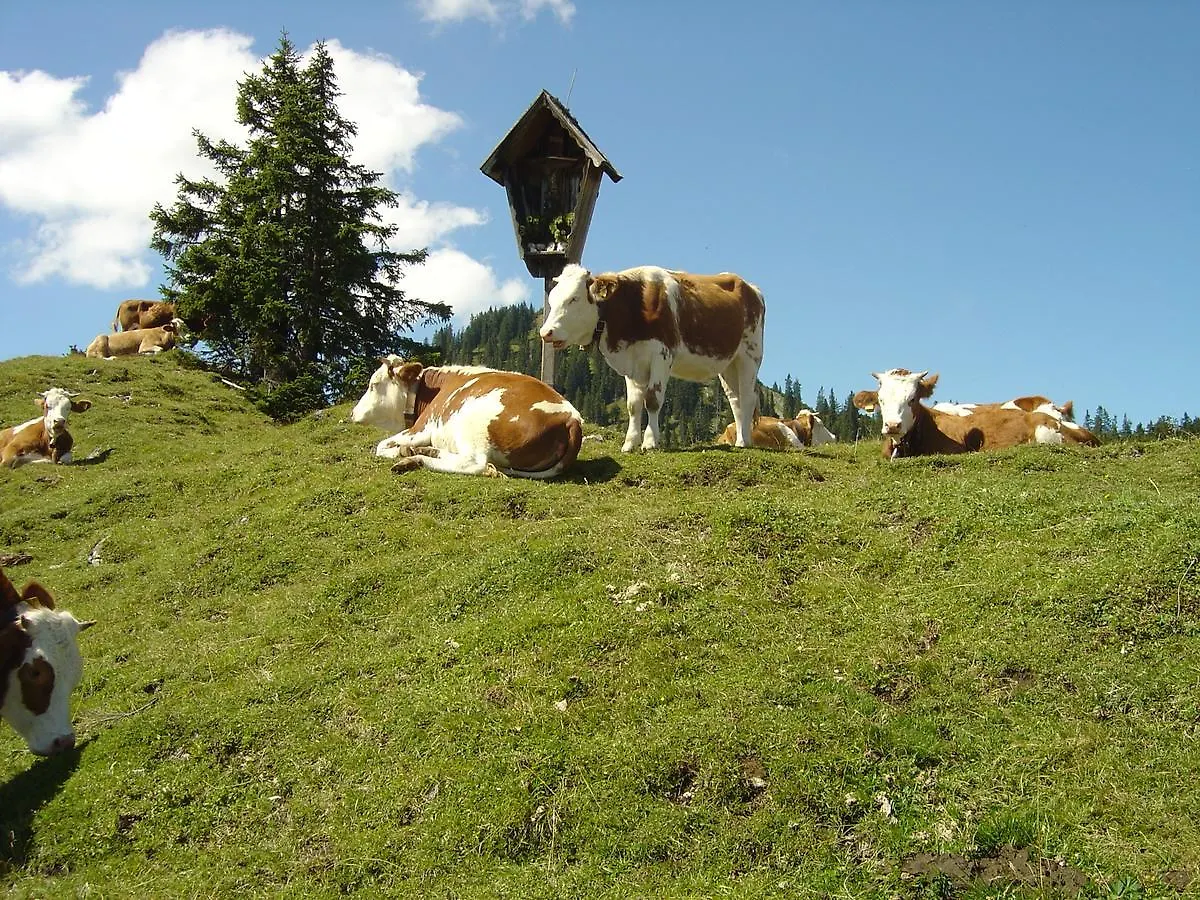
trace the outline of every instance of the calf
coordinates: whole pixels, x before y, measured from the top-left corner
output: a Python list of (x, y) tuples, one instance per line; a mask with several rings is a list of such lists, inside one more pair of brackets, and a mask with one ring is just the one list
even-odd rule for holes
[(118, 325), (122, 331), (157, 327), (171, 322), (176, 316), (176, 306), (172, 302), (134, 299), (121, 302), (111, 327), (113, 332), (118, 331)]
[[(540, 331), (541, 339), (560, 348), (572, 343), (586, 346), (597, 342), (608, 365), (626, 378), (629, 424), (622, 451), (657, 448), (660, 439), (659, 418), (666, 383), (671, 375), (700, 383), (718, 375), (734, 416), (737, 447), (750, 446), (757, 374), (762, 361), (765, 306), (761, 291), (735, 274), (698, 275), (647, 266), (593, 276), (579, 264), (567, 264), (548, 296), (546, 319)], [(647, 414), (648, 429), (643, 437), (643, 412)]]
[(86, 357), (111, 359), (115, 357), (142, 354), (155, 354), (174, 347), (178, 330), (181, 324), (180, 320), (176, 319), (158, 327), (135, 329), (113, 334), (100, 334), (89, 344), (85, 352)]
[[(761, 448), (785, 450), (821, 445), (836, 441), (836, 437), (826, 428), (815, 412), (805, 409), (798, 412), (793, 420), (782, 420), (774, 417), (760, 416), (755, 418), (752, 430), (752, 446)], [(717, 440), (717, 444), (730, 445), (736, 441), (736, 423), (731, 423)]]
[(449, 366), (427, 368), (391, 354), (372, 375), (367, 389), (350, 414), (354, 422), (373, 424), (390, 430), (405, 429), (379, 443), (375, 455), (391, 458), (404, 457), (392, 467), (398, 472), (423, 466), (436, 471), (463, 474), (500, 474), (544, 480), (561, 474), (575, 462), (582, 440), (582, 418), (572, 405), (546, 384), (528, 375), (482, 368)]
[(883, 451), (885, 456), (893, 459), (905, 456), (958, 453), (1013, 446), (1026, 443), (1073, 444), (1098, 445), (1098, 440), (1086, 429), (1037, 410), (1031, 411), (999, 405), (959, 406), (952, 411), (927, 407), (918, 401), (932, 395), (939, 376), (927, 377), (927, 372), (913, 373), (905, 369), (893, 369), (881, 374), (872, 373), (879, 385), (877, 391), (860, 391), (852, 398), (855, 406), (871, 413), (878, 407), (882, 414)]
[(83, 412), (90, 408), (91, 402), (87, 400), (74, 400), (68, 392), (60, 388), (51, 388), (35, 397), (35, 404), (41, 408), (43, 415), (20, 425), (0, 430), (0, 464), (11, 469), (28, 462), (70, 463), (71, 459), (72, 437), (67, 429), (67, 419), (70, 412)]
[(79, 621), (68, 612), (55, 610), (53, 597), (40, 583), (31, 580), (19, 594), (4, 572), (0, 569), (0, 716), (12, 726), (36, 755), (50, 755), (71, 749), (75, 743), (75, 733), (70, 722), (69, 697), (82, 676), (82, 662), (77, 643), (77, 634), (95, 623)]

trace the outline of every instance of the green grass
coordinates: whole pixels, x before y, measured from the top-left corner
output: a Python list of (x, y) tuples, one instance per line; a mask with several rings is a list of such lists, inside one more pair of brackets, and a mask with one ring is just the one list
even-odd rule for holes
[(29, 552), (34, 561), (9, 571), (16, 582), (37, 576), (78, 616), (100, 620), (82, 639), (86, 675), (74, 703), (83, 747), (68, 757), (37, 761), (9, 728), (0, 733), (0, 883), (15, 897), (656, 896), (1017, 897), (1054, 895), (1048, 883), (903, 873), (917, 855), (983, 860), (1012, 849), (1083, 874), (1086, 896), (1174, 896), (1200, 869), (1200, 562), (1200, 444), (1175, 441), (882, 462), (877, 442), (792, 454), (714, 449), (623, 455), (616, 435), (586, 445), (574, 477), (550, 483), (393, 473), (371, 454), (382, 434), (348, 422), (346, 405), (281, 428), (262, 417), (235, 391), (169, 355), (121, 362), (32, 357), (0, 363), (0, 423), (33, 417), (32, 394), (53, 384), (82, 392), (95, 406), (72, 420), (77, 458), (111, 446), (104, 463), (0, 471), (0, 552)]

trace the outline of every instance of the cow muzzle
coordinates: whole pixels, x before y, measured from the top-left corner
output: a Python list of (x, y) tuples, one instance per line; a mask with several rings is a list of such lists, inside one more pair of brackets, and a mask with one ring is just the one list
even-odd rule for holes
[(36, 746), (30, 745), (30, 750), (36, 755), (46, 757), (52, 756), (66, 752), (74, 748), (76, 744), (76, 736), (73, 730), (54, 737), (46, 746)]
[(543, 343), (549, 343), (553, 346), (555, 350), (562, 350), (567, 346), (567, 342), (555, 339), (553, 331), (540, 330), (539, 335)]

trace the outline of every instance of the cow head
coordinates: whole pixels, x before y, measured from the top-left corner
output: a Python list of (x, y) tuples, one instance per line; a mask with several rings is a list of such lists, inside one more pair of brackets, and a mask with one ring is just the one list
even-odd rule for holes
[(816, 413), (807, 409), (797, 412), (795, 421), (805, 433), (798, 434), (802, 442), (809, 446), (817, 447), (827, 443), (836, 442), (837, 438), (827, 428)]
[(916, 408), (920, 400), (931, 396), (938, 379), (936, 374), (927, 378), (928, 371), (915, 373), (899, 368), (882, 373), (871, 373), (878, 383), (877, 391), (860, 391), (853, 396), (853, 403), (857, 408), (873, 413), (877, 407), (881, 411), (883, 436), (901, 442), (912, 428), (916, 420)]
[(539, 333), (542, 340), (553, 344), (556, 349), (561, 349), (571, 343), (582, 345), (590, 343), (601, 313), (596, 303), (606, 300), (616, 286), (616, 277), (603, 275), (593, 278), (585, 268), (577, 264), (567, 264), (560, 275), (554, 279), (554, 286), (547, 297), (547, 309), (544, 322)]
[(70, 722), (69, 699), (82, 674), (82, 662), (77, 643), (77, 634), (95, 623), (79, 621), (67, 611), (55, 611), (53, 597), (38, 582), (29, 582), (19, 594), (4, 572), (0, 572), (0, 714), (22, 737), (32, 752), (39, 755), (51, 755), (73, 748), (76, 736)]
[(383, 359), (380, 366), (372, 375), (366, 390), (351, 412), (352, 422), (375, 425), (384, 429), (403, 430), (406, 426), (405, 415), (411, 408), (415, 393), (414, 386), (424, 368), (419, 362), (406, 362), (396, 355), (389, 355)]
[(92, 402), (85, 400), (75, 400), (66, 390), (59, 388), (51, 388), (36, 397), (34, 402), (43, 412), (43, 419), (47, 434), (52, 438), (62, 434), (66, 429), (67, 418), (70, 412), (83, 412), (90, 408)]

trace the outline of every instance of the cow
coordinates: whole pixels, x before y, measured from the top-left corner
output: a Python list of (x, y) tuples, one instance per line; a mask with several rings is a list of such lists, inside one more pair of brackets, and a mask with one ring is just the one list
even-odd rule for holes
[(16, 426), (0, 430), (0, 465), (12, 469), (29, 462), (70, 463), (73, 440), (67, 428), (67, 419), (70, 412), (84, 412), (92, 406), (89, 400), (76, 400), (64, 389), (53, 387), (35, 397), (34, 403), (42, 410), (42, 416)]
[(582, 440), (582, 418), (575, 408), (551, 387), (528, 375), (476, 367), (454, 366), (427, 367), (389, 354), (372, 375), (367, 389), (352, 411), (351, 420), (399, 432), (377, 444), (376, 456), (397, 459), (392, 471), (402, 472), (422, 466), (438, 472), (545, 479), (552, 478), (567, 470), (577, 459)]
[(1098, 438), (1083, 427), (1048, 414), (1035, 407), (1033, 411), (999, 405), (959, 406), (952, 411), (925, 406), (919, 401), (932, 395), (939, 375), (928, 376), (928, 371), (915, 373), (900, 368), (872, 374), (879, 384), (876, 391), (860, 391), (853, 396), (853, 405), (867, 412), (882, 411), (883, 454), (889, 459), (930, 454), (948, 454), (1007, 447), (1028, 443), (1099, 445)]
[(169, 323), (176, 318), (176, 305), (170, 302), (150, 300), (142, 300), (130, 299), (120, 303), (111, 326), (112, 332), (118, 332), (118, 325), (122, 331), (155, 327)]
[[(762, 291), (735, 274), (697, 275), (650, 266), (594, 275), (578, 264), (568, 264), (556, 279), (547, 299), (547, 314), (539, 336), (559, 350), (569, 344), (590, 345), (596, 342), (609, 365), (626, 379), (629, 423), (622, 451), (655, 449), (660, 443), (659, 417), (666, 383), (671, 375), (700, 383), (719, 375), (734, 417), (737, 447), (750, 446), (757, 374), (762, 361), (765, 306)], [(643, 411), (649, 426), (643, 435)]]
[(0, 568), (0, 716), (12, 726), (36, 755), (48, 756), (74, 748), (76, 737), (70, 721), (69, 698), (82, 676), (82, 662), (77, 643), (78, 634), (95, 623), (78, 621), (70, 612), (56, 610), (52, 595), (38, 581), (29, 581), (19, 593), (4, 572)]
[(173, 348), (182, 322), (177, 318), (159, 327), (135, 329), (111, 334), (100, 334), (89, 344), (85, 352), (86, 357), (110, 359), (120, 356), (127, 356), (141, 354), (154, 354)]
[(961, 415), (969, 415), (977, 409), (999, 408), (1008, 409), (1020, 409), (1030, 412), (1042, 412), (1061, 421), (1074, 421), (1073, 400), (1060, 405), (1055, 404), (1048, 398), (1038, 395), (1029, 395), (1015, 398), (1003, 403), (959, 403), (941, 402), (934, 404), (932, 408), (945, 412)]
[[(788, 420), (767, 416), (758, 416), (754, 420), (752, 431), (752, 447), (783, 450), (817, 446), (836, 441), (836, 437), (827, 429), (815, 412), (804, 408), (796, 414), (796, 418)], [(736, 441), (736, 423), (730, 423), (718, 438), (717, 444), (730, 445)]]

